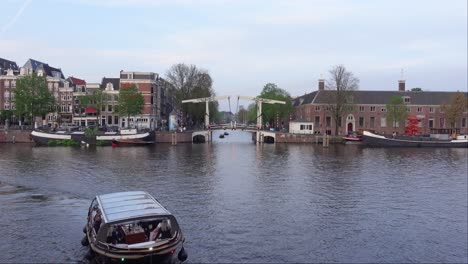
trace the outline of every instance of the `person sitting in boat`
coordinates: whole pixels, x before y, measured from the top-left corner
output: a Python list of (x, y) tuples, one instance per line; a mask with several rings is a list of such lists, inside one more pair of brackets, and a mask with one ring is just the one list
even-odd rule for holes
[(155, 240), (159, 238), (170, 238), (171, 236), (171, 228), (170, 223), (168, 219), (164, 219), (163, 221), (158, 224), (150, 234), (149, 242)]
[(102, 222), (101, 210), (99, 209), (97, 209), (96, 214), (94, 217), (94, 221), (93, 226), (95, 230), (95, 231), (97, 234), (99, 230)]

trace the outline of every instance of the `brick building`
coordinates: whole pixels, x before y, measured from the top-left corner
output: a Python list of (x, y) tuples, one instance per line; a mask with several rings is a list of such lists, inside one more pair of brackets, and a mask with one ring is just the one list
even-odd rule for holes
[[(361, 129), (367, 129), (376, 131), (377, 133), (390, 134), (394, 131), (401, 133), (405, 133), (405, 124), (388, 124), (386, 116), (387, 113), (386, 104), (389, 103), (392, 96), (401, 96), (406, 107), (409, 115), (414, 116), (420, 119), (419, 125), (421, 133), (430, 133), (430, 128), (448, 128), (449, 126), (447, 119), (441, 109), (441, 105), (450, 103), (451, 97), (457, 92), (405, 91), (405, 80), (400, 80), (398, 83), (398, 90), (392, 91), (366, 91), (362, 90), (354, 91), (353, 97), (354, 107), (354, 111), (344, 114), (341, 121), (341, 125), (338, 130), (339, 134), (344, 135), (351, 131), (357, 131)], [(334, 90), (325, 90), (325, 80), (320, 79), (318, 83), (318, 90), (308, 94), (293, 99), (293, 105), (294, 109), (293, 120), (310, 122), (314, 122), (314, 133), (318, 134), (322, 134), (326, 133), (331, 134), (335, 134), (335, 122), (329, 109), (329, 99)], [(468, 114), (466, 109), (462, 116), (456, 123), (456, 127), (460, 129), (460, 133), (464, 134), (468, 134), (467, 122)], [(468, 93), (465, 93), (465, 97), (468, 98)]]
[(159, 76), (157, 73), (149, 72), (138, 72), (120, 71), (120, 89), (124, 89), (133, 85), (136, 85), (138, 89), (142, 94), (145, 102), (144, 108), (140, 116), (130, 117), (128, 121), (126, 117), (121, 117), (121, 127), (129, 126), (137, 126), (140, 128), (156, 129), (161, 120), (161, 90), (159, 86)]

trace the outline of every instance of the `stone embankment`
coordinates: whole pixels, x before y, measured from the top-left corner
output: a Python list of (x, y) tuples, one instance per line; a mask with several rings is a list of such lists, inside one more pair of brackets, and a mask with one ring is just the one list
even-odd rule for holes
[(32, 131), (30, 130), (0, 130), (0, 143), (33, 143), (33, 141), (30, 135)]

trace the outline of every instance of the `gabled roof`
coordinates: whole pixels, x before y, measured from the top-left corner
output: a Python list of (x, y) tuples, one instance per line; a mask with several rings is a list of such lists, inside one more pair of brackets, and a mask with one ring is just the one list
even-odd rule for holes
[(108, 83), (112, 83), (114, 90), (119, 90), (120, 88), (120, 78), (109, 78), (103, 77), (100, 88), (105, 90), (107, 86)]
[[(450, 102), (451, 97), (457, 92), (431, 91), (423, 91), (417, 92), (407, 91), (403, 92), (399, 91), (374, 91), (358, 90), (353, 92), (353, 102), (356, 104), (370, 104), (383, 105), (387, 104), (392, 96), (399, 96), (401, 97), (406, 96), (410, 98), (410, 105), (439, 105)], [(322, 91), (317, 91), (294, 99), (293, 104), (294, 107), (301, 105), (313, 103), (314, 104), (326, 104), (330, 103), (330, 98), (333, 98), (334, 90), (324, 90)], [(301, 98), (303, 99), (303, 103), (299, 103)], [(466, 97), (468, 97), (468, 93), (464, 93)]]
[(16, 62), (11, 61), (1, 58), (0, 59), (0, 73), (1, 75), (3, 71), (8, 69), (12, 69), (14, 71), (18, 71), (19, 69), (16, 63)]
[(76, 78), (72, 76), (68, 78), (69, 82), (73, 85), (78, 85), (82, 86), (86, 85), (86, 81), (81, 79)]

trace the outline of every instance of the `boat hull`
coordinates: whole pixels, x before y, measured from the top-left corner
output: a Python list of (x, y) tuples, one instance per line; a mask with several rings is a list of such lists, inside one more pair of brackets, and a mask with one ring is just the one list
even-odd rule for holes
[(155, 143), (154, 141), (146, 141), (138, 139), (122, 139), (120, 140), (116, 140), (111, 144), (115, 144), (116, 147), (120, 147), (135, 146), (146, 146), (151, 145)]
[(468, 148), (468, 139), (448, 140), (445, 141), (441, 140), (410, 140), (394, 138), (388, 138), (365, 131), (363, 135), (363, 145), (367, 146), (376, 147), (432, 147), (455, 148)]
[(72, 140), (78, 143), (85, 142), (90, 144), (111, 145), (112, 140), (137, 140), (140, 142), (154, 142), (154, 132), (149, 132), (134, 134), (111, 134), (98, 135), (94, 137), (90, 138), (85, 136), (84, 132), (79, 133), (75, 132), (71, 133), (52, 133), (35, 130), (31, 134), (33, 141), (38, 145), (45, 146), (50, 145), (51, 141), (64, 140)]

